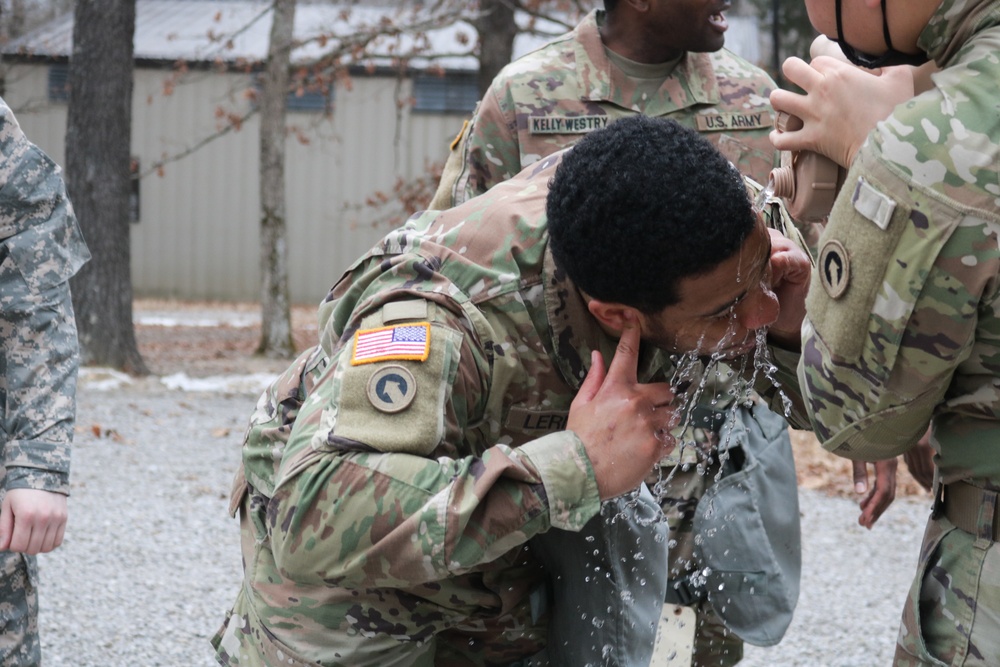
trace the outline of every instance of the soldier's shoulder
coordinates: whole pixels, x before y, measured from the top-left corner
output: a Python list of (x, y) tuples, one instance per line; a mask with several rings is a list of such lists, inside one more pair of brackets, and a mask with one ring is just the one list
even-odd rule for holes
[(529, 52), (508, 64), (498, 73), (492, 84), (495, 89), (505, 89), (531, 83), (540, 79), (556, 78), (563, 79), (574, 77), (573, 70), (569, 65), (576, 59), (575, 41), (571, 32)]
[(709, 54), (710, 59), (717, 78), (721, 80), (740, 81), (745, 85), (770, 91), (777, 88), (777, 84), (765, 70), (724, 47), (718, 51)]

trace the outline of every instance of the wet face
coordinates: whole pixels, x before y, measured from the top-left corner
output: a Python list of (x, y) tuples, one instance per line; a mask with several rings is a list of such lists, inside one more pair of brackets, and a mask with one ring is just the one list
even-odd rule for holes
[(681, 51), (702, 52), (715, 52), (723, 47), (728, 26), (724, 13), (731, 5), (731, 0), (650, 0), (647, 32), (651, 40), (658, 40), (661, 45), (668, 47), (679, 55)]
[(718, 353), (729, 359), (748, 352), (756, 346), (757, 331), (771, 325), (778, 317), (778, 300), (770, 288), (770, 237), (763, 223), (758, 223), (737, 253), (705, 273), (683, 279), (678, 286), (679, 302), (653, 315), (642, 315), (643, 339), (671, 353), (694, 352), (705, 355)]

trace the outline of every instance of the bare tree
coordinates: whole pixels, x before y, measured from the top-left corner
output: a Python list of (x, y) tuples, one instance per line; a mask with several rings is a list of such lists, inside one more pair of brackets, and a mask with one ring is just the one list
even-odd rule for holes
[(480, 11), (471, 21), (479, 36), (479, 68), (477, 78), (477, 83), (480, 95), (485, 94), (496, 75), (512, 59), (514, 39), (519, 31), (515, 18), (515, 4), (505, 0), (480, 0)]
[(291, 331), (287, 257), (287, 231), (285, 197), (285, 163), (286, 115), (285, 102), (289, 87), (290, 54), (293, 47), (293, 31), (296, 0), (274, 0), (273, 17), (270, 33), (268, 57), (262, 78), (260, 106), (261, 120), (260, 128), (261, 266), (262, 277), (261, 285), (262, 333), (257, 352), (265, 356), (288, 357), (294, 353)]
[(132, 319), (132, 291), (130, 269), (129, 195), (131, 184), (130, 152), (133, 42), (135, 18), (135, 0), (77, 0), (74, 14), (73, 45), (69, 71), (70, 90), (66, 139), (66, 177), (68, 191), (93, 257), (72, 281), (73, 301), (76, 312), (83, 362), (121, 369), (134, 374), (147, 374), (148, 370), (137, 348)]
[[(223, 114), (231, 121), (214, 134), (177, 153), (151, 165), (143, 175), (161, 173), (166, 164), (184, 157), (231, 131), (236, 131), (253, 113), (260, 113), (261, 281), (262, 334), (257, 353), (269, 356), (289, 356), (294, 352), (289, 309), (284, 162), (287, 135), (285, 101), (290, 90), (326, 90), (335, 83), (349, 85), (351, 67), (375, 67), (374, 62), (392, 62), (403, 73), (414, 56), (431, 59), (447, 55), (477, 55), (480, 61), (479, 87), (482, 92), (499, 70), (511, 60), (514, 36), (524, 29), (515, 22), (515, 10), (527, 11), (533, 22), (539, 18), (552, 19), (546, 10), (577, 11), (568, 15), (574, 23), (582, 11), (579, 0), (480, 0), (472, 3), (456, 0), (393, 3), (395, 9), (369, 25), (353, 19), (351, 9), (342, 11), (341, 19), (352, 24), (351, 32), (313, 35), (310, 42), (320, 45), (323, 53), (310, 63), (298, 63), (291, 77), (291, 52), (296, 45), (292, 30), (296, 0), (273, 0), (269, 49), (256, 96), (258, 104), (248, 112)], [(399, 178), (392, 194), (376, 193), (368, 200), (410, 211), (427, 204), (438, 179), (440, 165), (429, 165), (427, 176), (410, 181)], [(432, 51), (426, 33), (462, 20), (470, 23), (480, 39), (455, 45), (455, 52), (446, 54)], [(215, 34), (212, 39), (220, 44), (232, 43), (233, 35)], [(183, 68), (170, 76), (169, 90), (181, 79)], [(556, 23), (568, 29), (572, 23)], [(267, 9), (253, 20), (265, 17)]]

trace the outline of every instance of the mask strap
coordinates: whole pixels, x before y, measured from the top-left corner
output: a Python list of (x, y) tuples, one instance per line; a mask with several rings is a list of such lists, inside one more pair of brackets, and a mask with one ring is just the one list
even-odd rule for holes
[[(845, 42), (845, 38), (842, 26), (842, 21), (841, 0), (836, 0), (835, 8), (836, 12), (837, 36), (839, 41)], [(882, 0), (884, 4), (885, 1), (886, 0)]]
[[(883, 29), (884, 39), (889, 51), (894, 51), (891, 40), (887, 17), (886, 8), (887, 0), (881, 0), (881, 9), (883, 16)], [(840, 14), (838, 12), (838, 22), (840, 18)], [(840, 29), (839, 24), (838, 26), (838, 32)]]

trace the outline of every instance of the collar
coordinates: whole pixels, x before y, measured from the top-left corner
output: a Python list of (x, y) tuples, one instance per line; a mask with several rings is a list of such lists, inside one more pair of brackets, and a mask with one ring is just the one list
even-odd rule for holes
[[(604, 21), (605, 11), (595, 10), (588, 14), (574, 30), (573, 40), (578, 71), (583, 72), (587, 63), (599, 74), (589, 80), (590, 90), (581, 90), (581, 98), (586, 101), (611, 103), (626, 108), (634, 108), (628, 91), (635, 87), (626, 74), (612, 64), (605, 54), (599, 30)], [(656, 96), (646, 101), (643, 109), (637, 109), (648, 116), (659, 116), (700, 104), (718, 104), (722, 99), (712, 61), (711, 54), (687, 52), (660, 87)]]
[[(574, 390), (579, 388), (590, 367), (591, 351), (596, 349), (600, 351), (607, 365), (611, 361), (617, 346), (617, 340), (605, 333), (588, 309), (583, 295), (562, 269), (557, 266), (547, 244), (544, 252), (543, 269), (544, 300), (551, 339), (550, 345), (554, 352), (554, 364), (559, 370), (564, 379)], [(644, 345), (640, 351), (638, 378), (640, 382), (662, 381), (665, 372), (673, 368), (668, 354), (652, 346)]]

